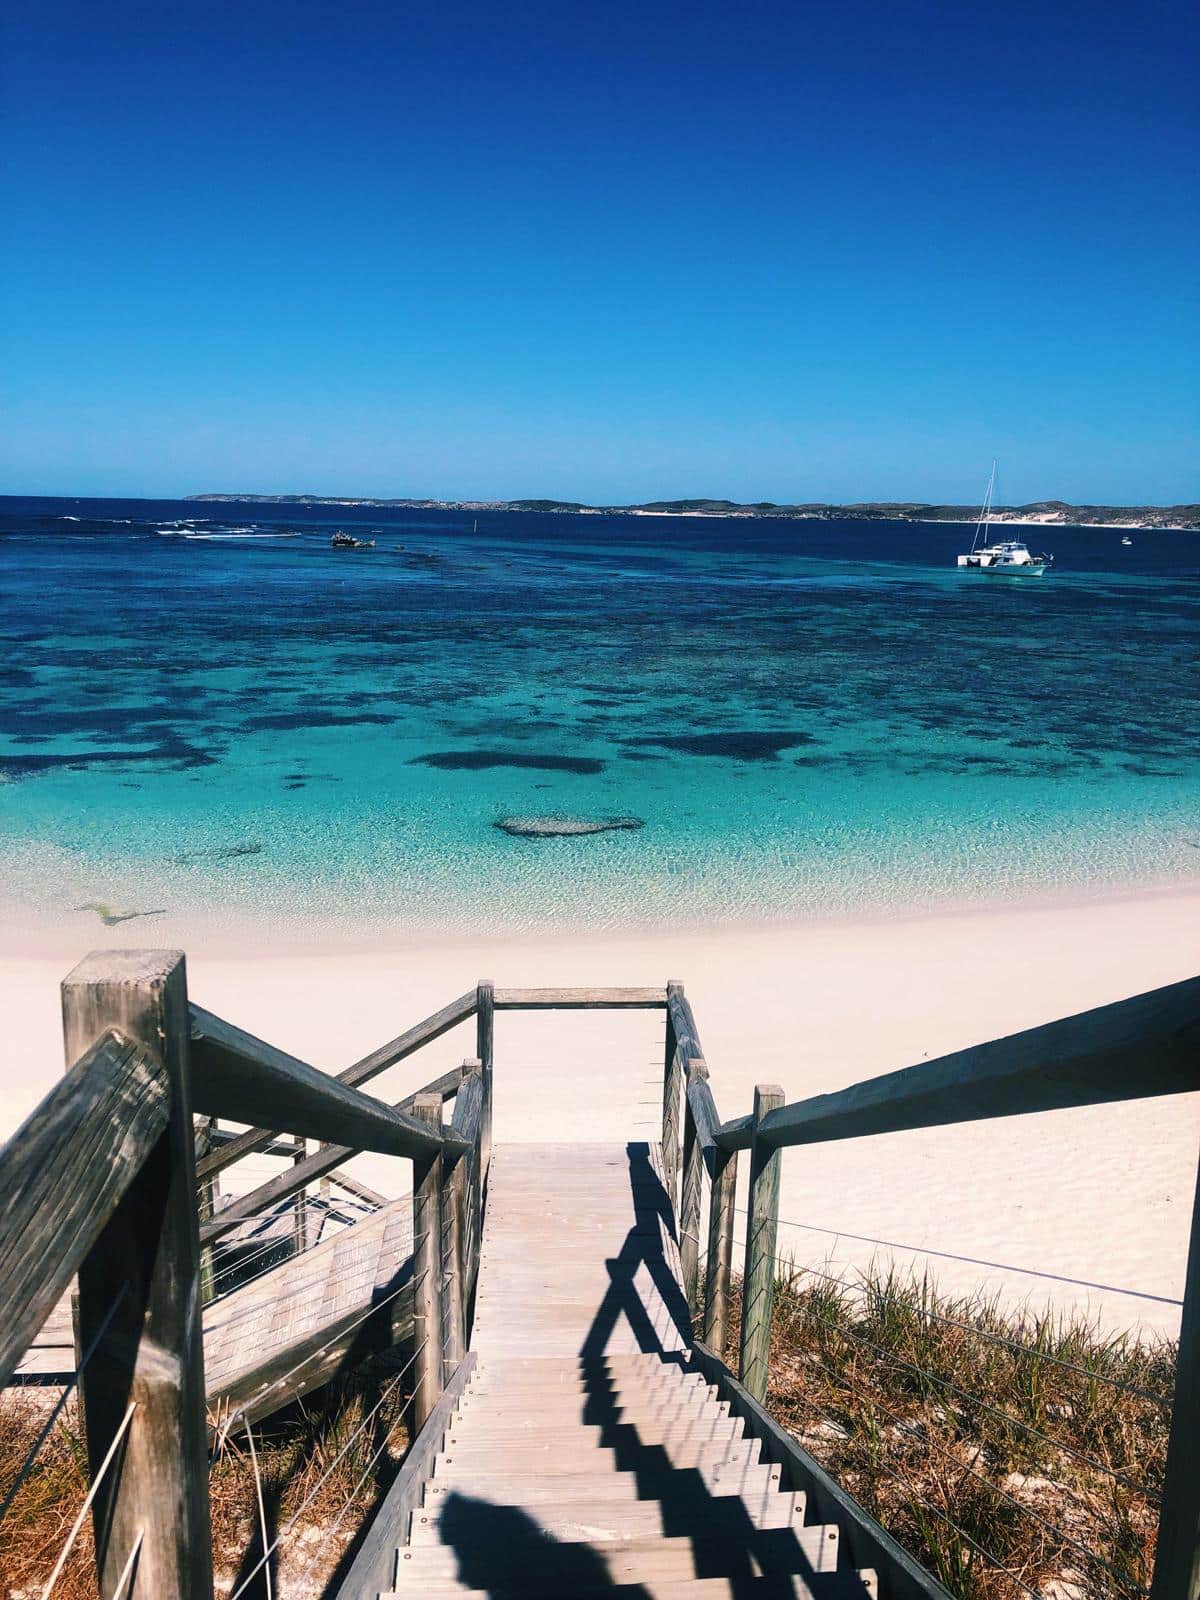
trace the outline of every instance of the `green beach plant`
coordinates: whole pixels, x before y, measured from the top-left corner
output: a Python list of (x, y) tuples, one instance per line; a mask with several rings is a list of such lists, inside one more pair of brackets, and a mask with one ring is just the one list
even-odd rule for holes
[[(1009, 1307), (986, 1293), (947, 1295), (930, 1277), (875, 1265), (850, 1277), (827, 1262), (812, 1268), (786, 1260), (777, 1268), (767, 1408), (813, 1456), (960, 1600), (1126, 1600), (1144, 1594), (1149, 1585), (1169, 1427), (1176, 1347), (1171, 1340), (1105, 1331), (1086, 1317)], [(727, 1359), (736, 1361), (741, 1285), (735, 1283)]]

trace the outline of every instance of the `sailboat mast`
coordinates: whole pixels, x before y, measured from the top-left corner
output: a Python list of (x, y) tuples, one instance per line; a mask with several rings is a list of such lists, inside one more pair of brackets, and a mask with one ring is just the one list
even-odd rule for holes
[(982, 533), (986, 544), (990, 526), (990, 519), (997, 464), (994, 458), (983, 504), (977, 524), (971, 549), (973, 554), (979, 546)]

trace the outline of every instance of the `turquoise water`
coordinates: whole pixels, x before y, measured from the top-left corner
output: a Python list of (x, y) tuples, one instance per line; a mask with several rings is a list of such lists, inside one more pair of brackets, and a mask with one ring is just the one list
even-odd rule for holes
[[(782, 919), (1181, 882), (1199, 867), (1194, 541), (1188, 535), (1068, 530), (1030, 536), (1058, 557), (1052, 576), (1023, 584), (956, 572), (951, 564), (965, 531), (957, 527), (490, 515), (366, 512), (119, 502), (9, 502), (0, 502), (4, 661), (0, 691), (0, 856), (10, 917), (78, 926), (81, 903), (291, 929), (520, 930)], [(513, 838), (494, 825), (511, 815), (640, 819), (645, 826), (575, 838)], [(375, 551), (333, 552), (332, 527), (376, 532)]]

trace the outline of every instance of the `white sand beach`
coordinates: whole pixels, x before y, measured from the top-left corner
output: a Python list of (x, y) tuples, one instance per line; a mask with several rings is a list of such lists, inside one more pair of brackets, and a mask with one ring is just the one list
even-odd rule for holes
[[(187, 950), (192, 999), (321, 1067), (336, 1071), (487, 976), (505, 986), (684, 982), (698, 1022), (720, 1114), (728, 1119), (749, 1110), (755, 1082), (778, 1082), (793, 1100), (1191, 976), (1196, 972), (1200, 891), (1179, 890), (1110, 899), (767, 928), (446, 943), (400, 935), (388, 950), (272, 951), (153, 925), (82, 930), (29, 957), (11, 932), (0, 955), (0, 996), (9, 1042), (0, 1090), (0, 1132), (7, 1136), (62, 1072), (57, 983), (86, 949), (181, 942)], [(781, 1229), (781, 1252), (840, 1273), (887, 1253), (868, 1238), (1141, 1292), (1145, 1299), (898, 1249), (898, 1264), (925, 1263), (945, 1287), (987, 1285), (1011, 1299), (1093, 1310), (1110, 1326), (1175, 1331), (1200, 1139), (1200, 1097), (1191, 1095), (786, 1151), (780, 1215), (808, 1227)], [(534, 1014), (497, 1017), (495, 1139), (655, 1138), (660, 1116), (662, 1020), (658, 1013)], [(474, 1051), (473, 1032), (457, 1029), (373, 1083), (373, 1092), (392, 1100)], [(363, 1156), (363, 1176), (396, 1194), (408, 1179), (402, 1163)]]

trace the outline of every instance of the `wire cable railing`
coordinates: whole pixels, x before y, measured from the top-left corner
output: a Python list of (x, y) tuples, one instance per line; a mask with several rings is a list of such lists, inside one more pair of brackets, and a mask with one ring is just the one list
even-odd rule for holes
[[(252, 1412), (260, 1412), (263, 1401), (273, 1393), (285, 1388), (293, 1377), (312, 1362), (329, 1353), (335, 1346), (331, 1341), (302, 1359), (273, 1381), (261, 1387), (218, 1424), (215, 1449), (219, 1451), (238, 1422)], [(349, 1322), (338, 1326), (338, 1342), (374, 1316), (409, 1288), (416, 1288), (415, 1278), (412, 1284), (402, 1284), (372, 1303), (369, 1307)]]
[[(1045, 1363), (1071, 1372), (1089, 1381), (1094, 1381), (1169, 1410), (1172, 1404), (1172, 1397), (1155, 1392), (1035, 1347), (990, 1331), (975, 1324), (951, 1317), (925, 1304), (884, 1292), (878, 1283), (864, 1278), (857, 1283), (811, 1265), (791, 1262), (797, 1271), (815, 1276), (850, 1293), (893, 1305), (941, 1325), (965, 1332), (996, 1347), (1005, 1349), (1033, 1363)], [(800, 1226), (780, 1217), (780, 1226)], [(744, 1209), (737, 1208), (738, 1215), (746, 1216)]]
[[(975, 1467), (955, 1453), (947, 1443), (936, 1441), (929, 1430), (922, 1430), (920, 1442), (933, 1448), (958, 1470), (966, 1473), (1021, 1514), (1029, 1518), (1091, 1564), (1101, 1569), (1122, 1586), (1126, 1593), (1136, 1595), (1144, 1593), (1144, 1587), (1140, 1585), (1130, 1588), (1128, 1579), (1063, 1528), (1044, 1517), (1034, 1508), (1019, 1500), (1002, 1486), (978, 1471)], [(870, 1395), (865, 1404), (882, 1412), (904, 1433), (912, 1433), (918, 1426), (914, 1419), (905, 1417), (887, 1405), (876, 1395)], [(847, 1379), (819, 1358), (810, 1354), (811, 1358), (837, 1386), (847, 1387)], [(1062, 1492), (1082, 1511), (1091, 1511), (1091, 1507), (1066, 1485), (1058, 1485)], [(871, 1465), (878, 1464), (872, 1454)]]
[(974, 1537), (953, 1520), (947, 1511), (932, 1502), (904, 1475), (880, 1460), (873, 1464), (886, 1475), (901, 1485), (909, 1496), (926, 1511), (937, 1517), (950, 1528), (952, 1532), (991, 1567), (1000, 1572), (1019, 1588), (1031, 1600), (1044, 1600), (1043, 1596), (1033, 1589), (1012, 1571), (1001, 1559), (981, 1545)]
[(417, 1347), (404, 1368), (389, 1381), (380, 1397), (362, 1419), (309, 1491), (300, 1505), (266, 1548), (258, 1560), (230, 1596), (228, 1600), (238, 1600), (247, 1590), (256, 1576), (269, 1562), (274, 1553), (293, 1530), (301, 1517), (359, 1438), (395, 1393), (404, 1378), (422, 1353), (422, 1347)]
[(120, 1573), (109, 1600), (124, 1600), (128, 1591), (127, 1587), (136, 1568), (144, 1540), (144, 1529), (140, 1529), (135, 1537), (125, 1564)]
[(26, 1455), (0, 1507), (1, 1523), (33, 1469), (40, 1452), (80, 1381), (127, 1291), (129, 1285), (123, 1284), (80, 1360), (75, 1371), (63, 1388), (47, 1419)]
[(779, 1225), (899, 1250), (1010, 1273), (1028, 1276), (1108, 1294), (1113, 1294), (1181, 1308), (1182, 1300), (1149, 1292), (1069, 1276), (926, 1247), (913, 1246), (851, 1232), (792, 1221), (780, 1218)]
[(1157, 1504), (1161, 1501), (1158, 1492), (1126, 1476), (1115, 1468), (1098, 1460), (1063, 1440), (1052, 1436), (1009, 1412), (971, 1393), (949, 1379), (908, 1362), (863, 1336), (828, 1318), (818, 1315), (814, 1318), (836, 1334), (869, 1351), (879, 1359), (914, 1376), (940, 1386), (972, 1406), (979, 1407), (1011, 1427), (1069, 1456), (1093, 1470), (1109, 1477), (1123, 1486)]
[(137, 1401), (128, 1404), (121, 1421), (115, 1430), (107, 1451), (94, 1475), (83, 1503), (73, 1523), (49, 1577), (42, 1590), (40, 1600), (49, 1600), (62, 1573), (81, 1529), (128, 1430), (137, 1409)]

